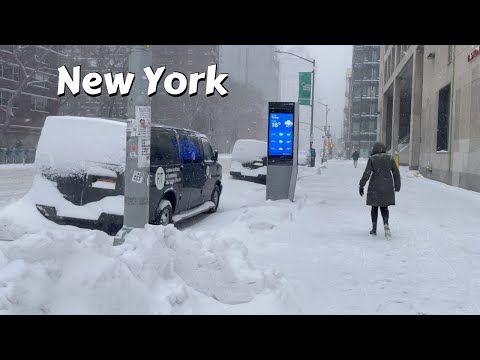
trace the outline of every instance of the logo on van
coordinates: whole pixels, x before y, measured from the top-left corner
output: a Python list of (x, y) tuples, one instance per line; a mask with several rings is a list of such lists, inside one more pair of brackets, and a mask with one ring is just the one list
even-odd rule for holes
[(155, 175), (155, 184), (157, 188), (157, 189), (162, 190), (165, 184), (165, 172), (163, 168), (162, 167), (158, 167), (158, 168)]

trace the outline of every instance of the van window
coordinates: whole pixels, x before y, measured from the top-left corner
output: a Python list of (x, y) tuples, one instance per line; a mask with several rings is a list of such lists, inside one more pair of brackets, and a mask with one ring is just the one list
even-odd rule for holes
[(204, 156), (205, 161), (214, 161), (214, 153), (210, 144), (207, 140), (202, 138), (202, 140)]
[(179, 153), (178, 149), (177, 140), (174, 132), (152, 132), (151, 147), (151, 165), (167, 165), (176, 164), (180, 163)]
[(187, 164), (190, 163), (202, 163), (202, 154), (199, 141), (195, 136), (186, 135), (185, 133), (180, 136), (180, 143), (183, 162)]

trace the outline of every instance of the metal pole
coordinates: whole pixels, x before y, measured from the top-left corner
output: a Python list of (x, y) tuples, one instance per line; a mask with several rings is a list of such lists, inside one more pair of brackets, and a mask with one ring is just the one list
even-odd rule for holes
[[(329, 144), (330, 137), (330, 133), (328, 125), (328, 105), (326, 105), (326, 127), (327, 133), (326, 131), (327, 139), (327, 144)], [(328, 155), (329, 154), (325, 153), (325, 162), (329, 161), (328, 160)], [(328, 153), (328, 148), (327, 151)]]
[(148, 80), (144, 75), (144, 68), (152, 65), (152, 50), (150, 45), (131, 45), (128, 59), (129, 71), (136, 75), (128, 100), (128, 116), (126, 134), (126, 159), (124, 175), (124, 213), (123, 226), (114, 239), (113, 245), (121, 245), (125, 240), (125, 236), (134, 228), (142, 228), (149, 223), (149, 194), (150, 160), (151, 118), (151, 100), (147, 93), (148, 85)]
[(314, 162), (315, 160), (312, 155), (313, 143), (313, 132), (314, 112), (314, 107), (315, 99), (314, 95), (315, 75), (315, 59), (313, 59), (312, 82), (312, 95), (311, 110), (311, 114), (310, 135), (310, 167), (314, 167)]

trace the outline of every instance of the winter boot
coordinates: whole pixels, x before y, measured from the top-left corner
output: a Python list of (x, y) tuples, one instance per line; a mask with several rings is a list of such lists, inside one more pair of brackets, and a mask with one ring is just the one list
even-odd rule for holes
[(377, 223), (372, 223), (372, 230), (370, 232), (371, 235), (376, 235)]
[(386, 238), (389, 239), (391, 238), (391, 232), (389, 226), (390, 225), (384, 225), (385, 235)]

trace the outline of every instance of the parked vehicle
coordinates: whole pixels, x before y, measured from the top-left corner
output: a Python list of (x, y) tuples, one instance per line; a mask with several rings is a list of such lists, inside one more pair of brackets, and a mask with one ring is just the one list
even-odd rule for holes
[(267, 143), (263, 141), (248, 139), (238, 139), (235, 144), (232, 153), (232, 158), (231, 162), (230, 173), (233, 178), (265, 184), (266, 184), (267, 166)]
[[(34, 195), (37, 208), (45, 217), (57, 223), (102, 230), (110, 234), (116, 234), (123, 224), (125, 149), (126, 122), (93, 118), (54, 116), (47, 118), (40, 137), (36, 158), (36, 174), (34, 186), (40, 186), (41, 191), (37, 191)], [(163, 126), (152, 125), (151, 140), (149, 211), (151, 224), (167, 224), (207, 211), (216, 213), (222, 190), (222, 166), (217, 162), (218, 153), (213, 151), (210, 143), (205, 135), (194, 131)]]

